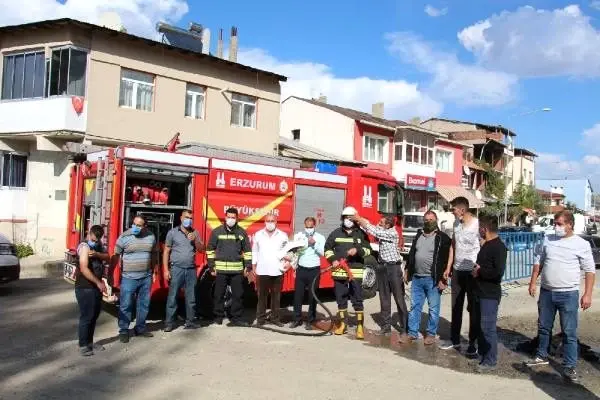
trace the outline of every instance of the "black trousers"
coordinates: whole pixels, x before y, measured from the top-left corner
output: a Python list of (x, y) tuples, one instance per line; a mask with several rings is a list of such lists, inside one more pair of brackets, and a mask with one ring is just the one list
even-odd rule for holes
[(347, 310), (348, 306), (348, 300), (350, 299), (354, 311), (364, 311), (362, 292), (362, 280), (356, 279), (351, 280), (334, 280), (334, 288), (338, 310)]
[(271, 302), (270, 306), (271, 312), (270, 320), (274, 322), (279, 322), (280, 318), (280, 301), (282, 280), (283, 276), (277, 276), (259, 275), (257, 278), (257, 290), (258, 294), (257, 313), (256, 319), (258, 323), (264, 323), (266, 319), (267, 302), (269, 294), (271, 295)]
[(308, 322), (314, 322), (316, 319), (316, 306), (317, 304), (312, 293), (311, 287), (314, 280), (316, 279), (315, 284), (315, 289), (319, 289), (320, 279), (320, 267), (310, 268), (306, 268), (299, 266), (296, 271), (294, 298), (294, 320), (299, 322), (302, 318), (302, 306), (305, 293), (308, 289), (308, 301), (309, 305), (308, 314)]
[(460, 340), (462, 324), (463, 311), (465, 296), (467, 299), (467, 310), (469, 313), (469, 345), (475, 344), (478, 338), (480, 329), (480, 318), (479, 314), (475, 308), (474, 288), (475, 284), (474, 278), (470, 271), (454, 271), (453, 273), (451, 283), (452, 308), (451, 329), (451, 340), (453, 344), (460, 344)]
[(96, 323), (101, 311), (102, 299), (102, 293), (96, 288), (75, 288), (75, 295), (80, 309), (80, 313), (78, 329), (79, 347), (92, 347)]
[(225, 316), (224, 306), (226, 289), (228, 285), (231, 287), (232, 296), (231, 307), (231, 315), (233, 320), (239, 320), (242, 318), (243, 310), (243, 305), (242, 301), (244, 289), (243, 286), (243, 280), (244, 278), (242, 273), (226, 274), (217, 272), (214, 290), (214, 314), (216, 318), (223, 319)]
[(391, 298), (393, 294), (398, 313), (400, 333), (405, 333), (407, 329), (408, 315), (407, 306), (405, 300), (405, 288), (400, 264), (388, 265), (381, 264), (376, 272), (380, 303), (382, 323), (382, 329), (390, 329), (392, 320), (391, 311)]

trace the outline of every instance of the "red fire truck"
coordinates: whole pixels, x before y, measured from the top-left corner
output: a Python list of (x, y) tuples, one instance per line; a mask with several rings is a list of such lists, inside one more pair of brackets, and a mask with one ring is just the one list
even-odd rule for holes
[[(169, 229), (178, 224), (182, 210), (189, 208), (194, 211), (193, 225), (206, 242), (211, 230), (223, 223), (225, 209), (236, 207), (240, 214), (239, 224), (251, 235), (264, 226), (262, 219), (271, 212), (278, 217), (278, 228), (289, 234), (303, 229), (303, 221), (308, 216), (314, 216), (318, 223), (318, 230), (326, 235), (340, 224), (340, 211), (347, 205), (354, 206), (360, 214), (372, 220), (377, 220), (382, 213), (401, 215), (403, 194), (393, 177), (386, 173), (365, 168), (339, 167), (336, 174), (316, 172), (308, 169), (299, 169), (207, 157), (196, 155), (131, 147), (117, 148), (88, 154), (72, 167), (70, 189), (66, 256), (64, 274), (67, 280), (73, 280), (75, 269), (75, 250), (90, 226), (95, 224), (104, 225), (107, 233), (104, 239), (109, 252), (113, 254), (115, 243), (119, 235), (130, 226), (135, 215), (142, 215), (162, 246)], [(153, 284), (152, 293), (153, 298), (166, 296), (168, 284), (160, 274)], [(119, 267), (106, 278), (113, 290), (119, 287)], [(294, 286), (293, 275), (289, 273), (284, 276), (283, 291), (292, 291)], [(197, 258), (199, 276), (206, 264), (204, 255), (200, 253)], [(323, 276), (320, 287), (333, 287), (333, 282), (330, 276)]]

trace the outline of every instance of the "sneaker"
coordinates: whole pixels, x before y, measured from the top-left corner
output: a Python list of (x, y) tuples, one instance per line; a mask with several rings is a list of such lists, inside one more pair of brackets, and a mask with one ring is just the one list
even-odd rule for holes
[(478, 355), (478, 351), (474, 344), (470, 344), (465, 354), (466, 354), (467, 357), (471, 357), (473, 358), (477, 356)]
[(549, 364), (549, 360), (545, 359), (542, 358), (537, 356), (533, 358), (524, 362), (524, 365), (528, 367), (532, 367), (536, 366), (547, 365)]
[(278, 327), (283, 327), (285, 326), (282, 322), (278, 321), (270, 321), (270, 324), (274, 325)]
[(85, 347), (80, 347), (79, 352), (80, 350), (80, 355), (85, 357), (92, 356), (94, 353), (92, 348), (88, 346), (83, 346)]
[(300, 321), (292, 321), (294, 322), (290, 323), (289, 328), (294, 329), (302, 325), (302, 322)]
[(456, 350), (460, 350), (461, 347), (460, 344), (455, 344), (450, 341), (445, 341), (440, 344), (439, 347), (442, 350), (452, 350), (452, 349)]
[(574, 383), (578, 383), (579, 379), (577, 373), (574, 368), (570, 368), (566, 367), (568, 368), (564, 368), (562, 372), (562, 376), (567, 380)]
[(130, 337), (128, 333), (120, 333), (119, 336), (119, 341), (122, 343), (128, 343), (130, 339)]
[(139, 337), (143, 337), (148, 338), (154, 337), (154, 335), (152, 333), (148, 331), (144, 331), (140, 332), (134, 331), (135, 332), (135, 336)]
[(199, 327), (196, 323), (192, 322), (186, 322), (184, 326), (184, 330), (190, 330), (199, 328)]
[(305, 330), (310, 331), (312, 331), (314, 329), (312, 324), (311, 322), (307, 322), (305, 325)]
[(213, 324), (218, 325), (222, 325), (223, 323), (223, 318), (216, 318), (213, 320)]
[(494, 365), (480, 364), (476, 366), (476, 372), (481, 374), (491, 372), (496, 370), (498, 366)]
[(164, 328), (164, 332), (168, 333), (173, 331), (173, 329), (174, 329), (172, 324), (166, 324)]
[(105, 347), (100, 344), (96, 343), (95, 342), (92, 346), (93, 350), (96, 351), (104, 351), (106, 350)]
[(232, 320), (234, 321), (230, 321), (227, 325), (229, 327), (249, 327), (249, 325), (247, 322), (239, 320)]

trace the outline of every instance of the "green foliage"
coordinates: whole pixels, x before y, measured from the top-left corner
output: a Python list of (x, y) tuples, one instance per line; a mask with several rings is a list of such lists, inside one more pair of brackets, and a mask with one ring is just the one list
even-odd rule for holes
[(505, 189), (505, 184), (503, 176), (500, 172), (496, 170), (489, 164), (483, 161), (475, 160), (475, 163), (485, 169), (486, 178), (486, 182), (485, 193), (487, 197), (491, 197), (503, 201), (504, 197)]
[(514, 191), (512, 197), (512, 202), (518, 204), (518, 207), (514, 207), (514, 213), (510, 214), (516, 216), (523, 214), (523, 209), (527, 208), (535, 210), (538, 215), (543, 213), (545, 209), (545, 205), (543, 200), (541, 196), (533, 186), (529, 185), (524, 185), (521, 180), (517, 186)]
[(16, 244), (15, 249), (16, 247), (16, 254), (19, 259), (25, 258), (34, 255), (34, 251), (31, 245), (26, 243), (18, 243), (20, 244)]
[(583, 213), (583, 211), (576, 206), (575, 203), (567, 201), (565, 205), (565, 209), (570, 211), (574, 213)]
[(499, 217), (504, 214), (504, 205), (500, 202), (496, 202), (487, 205), (479, 210), (479, 214), (488, 216)]

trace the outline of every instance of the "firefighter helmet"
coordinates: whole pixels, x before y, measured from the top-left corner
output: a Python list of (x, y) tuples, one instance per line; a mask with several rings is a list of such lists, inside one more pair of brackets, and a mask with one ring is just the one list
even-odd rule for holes
[(357, 210), (353, 207), (349, 206), (344, 208), (341, 215), (344, 216), (353, 216), (358, 214)]

